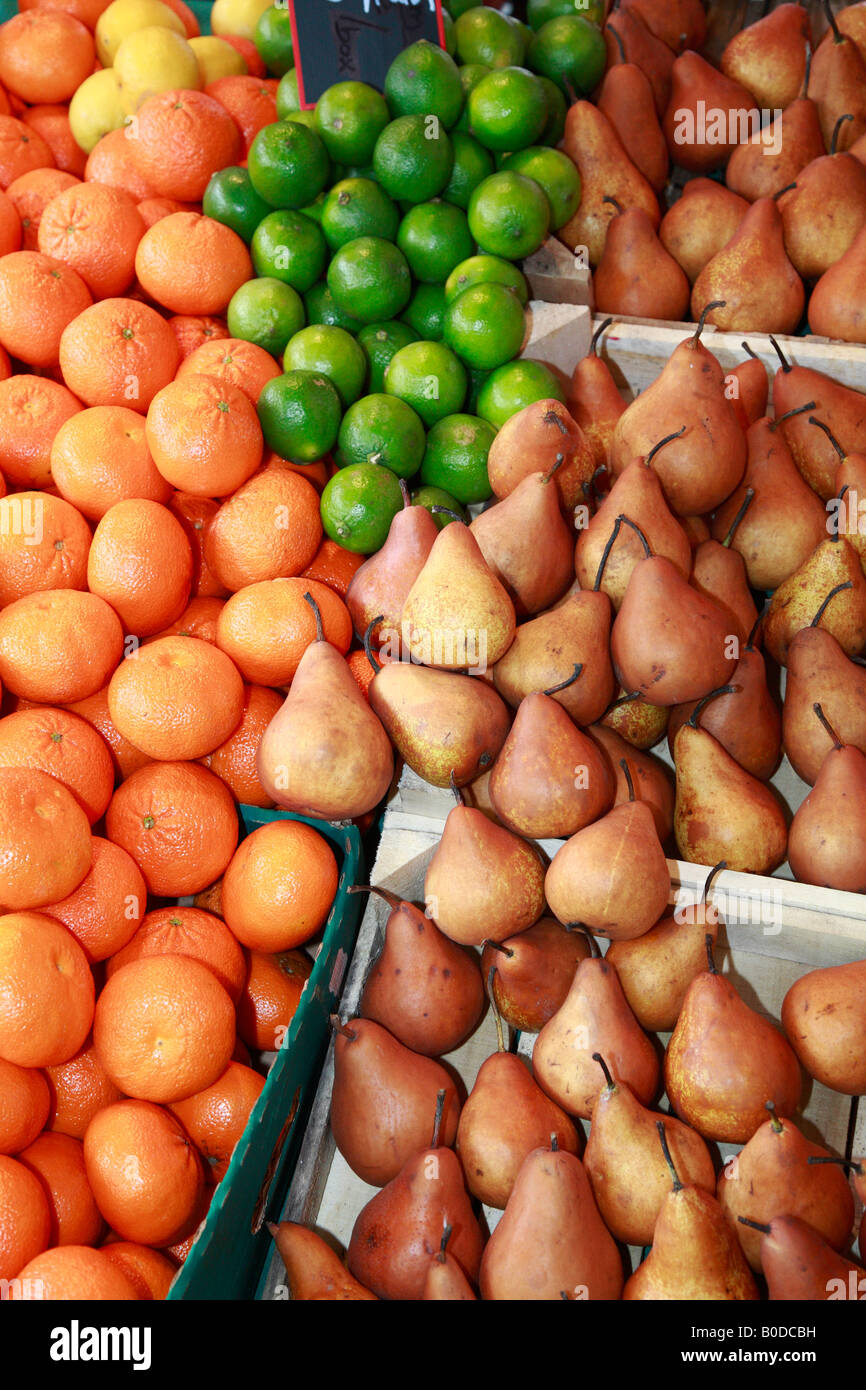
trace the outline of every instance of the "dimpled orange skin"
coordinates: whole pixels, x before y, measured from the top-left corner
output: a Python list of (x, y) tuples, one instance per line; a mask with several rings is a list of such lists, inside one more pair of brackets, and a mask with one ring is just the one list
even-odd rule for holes
[(7, 481), (34, 489), (49, 487), (52, 482), (51, 453), (57, 433), (72, 418), (81, 412), (80, 402), (61, 384), (35, 375), (19, 373), (0, 383), (0, 467)]
[(234, 662), (214, 645), (195, 637), (172, 636), (161, 638), (140, 649), (133, 660), (122, 663), (110, 681), (108, 696), (110, 716), (120, 732), (150, 757), (163, 761), (192, 760), (208, 755), (228, 739), (241, 720), (244, 699), (243, 682)]
[(199, 497), (225, 497), (242, 485), (260, 465), (263, 451), (263, 437), (255, 407), (239, 388), (204, 375), (193, 374), (172, 382), (157, 394), (148, 410), (146, 435), (156, 467), (173, 487)]
[(43, 913), (21, 912), (0, 916), (0, 1055), (22, 1067), (45, 1067), (64, 1063), (78, 1051), (89, 1032), (93, 1016), (95, 991), (92, 974), (80, 945), (64, 927)]
[(171, 489), (156, 469), (146, 444), (144, 419), (140, 413), (124, 407), (106, 407), (100, 406), (78, 411), (74, 421), (62, 424), (52, 441), (50, 459), (51, 474), (60, 494), (90, 520), (99, 521), (112, 506), (131, 497), (165, 503), (171, 495)]
[(181, 524), (172, 512), (160, 503), (143, 499), (126, 499), (108, 510), (96, 527), (88, 557), (87, 576), (89, 589), (111, 604), (128, 631), (142, 637), (155, 633), (179, 616), (188, 601), (193, 575), (192, 549)]
[(50, 590), (20, 598), (0, 612), (0, 676), (3, 686), (15, 694), (39, 703), (73, 704), (95, 694), (108, 680), (121, 658), (123, 650), (123, 633), (120, 621), (113, 609), (96, 595), (75, 590)]
[[(62, 588), (86, 589), (87, 558), (91, 541), (90, 529), (79, 511), (61, 498), (37, 490), (16, 494), (19, 500), (0, 501), (0, 607), (30, 593)], [(17, 523), (20, 515), (22, 524), (27, 516), (36, 524), (28, 535), (23, 532), (23, 525)]]
[(172, 1104), (170, 1108), (183, 1125), (209, 1166), (212, 1181), (219, 1182), (227, 1171), (235, 1146), (244, 1132), (252, 1110), (265, 1084), (263, 1077), (251, 1068), (232, 1060), (223, 1075), (211, 1086), (184, 1101)]
[(92, 298), (83, 280), (72, 268), (54, 259), (32, 251), (20, 251), (3, 258), (0, 264), (0, 341), (9, 353), (36, 369), (58, 365), (62, 337), (68, 326), (92, 304)]
[(138, 110), (135, 137), (129, 141), (131, 156), (135, 166), (158, 194), (193, 203), (200, 202), (213, 173), (235, 163), (242, 148), (241, 133), (231, 116), (217, 101), (202, 92), (176, 89), (160, 93), (146, 100)]
[(101, 1251), (85, 1246), (68, 1245), (47, 1250), (33, 1259), (21, 1270), (10, 1295), (13, 1300), (78, 1301), (138, 1301), (138, 1295), (124, 1272), (112, 1264)]
[(208, 529), (204, 543), (204, 553), (210, 570), (231, 593), (266, 580), (300, 575), (315, 557), (322, 539), (319, 498), (311, 484), (289, 470), (265, 469), (259, 471), (225, 501)]
[(246, 982), (248, 967), (242, 947), (222, 919), (209, 911), (189, 906), (175, 906), (149, 911), (131, 940), (107, 962), (106, 976), (109, 980), (116, 972), (131, 961), (158, 955), (182, 955), (198, 960), (209, 968), (234, 1002), (238, 1000)]
[(181, 357), (175, 334), (155, 309), (130, 298), (112, 298), (99, 301), (70, 321), (60, 337), (59, 350), (60, 367), (68, 387), (88, 406), (125, 406), (145, 414), (156, 394), (172, 380)]
[(51, 1102), (47, 1079), (41, 1070), (22, 1067), (0, 1058), (0, 1154), (14, 1155), (29, 1145), (43, 1129), (48, 1119)]
[(17, 711), (0, 720), (0, 767), (26, 767), (45, 772), (68, 789), (85, 812), (91, 826), (102, 817), (113, 794), (114, 774), (110, 751), (103, 738), (82, 718), (65, 710), (48, 707)]
[[(253, 265), (245, 243), (231, 228), (208, 217), (194, 212), (178, 212), (161, 219), (141, 236), (135, 256), (135, 272), (140, 283), (152, 298), (176, 315), (223, 315), (235, 291), (253, 277)], [(183, 254), (182, 273), (179, 269), (179, 252)]]
[(23, 1266), (47, 1247), (50, 1239), (50, 1210), (47, 1196), (38, 1178), (16, 1159), (5, 1155), (0, 1157), (0, 1279), (15, 1279)]
[(24, 911), (45, 906), (72, 892), (82, 882), (92, 863), (92, 838), (87, 817), (68, 790), (48, 774), (34, 769), (0, 768), (0, 910)]

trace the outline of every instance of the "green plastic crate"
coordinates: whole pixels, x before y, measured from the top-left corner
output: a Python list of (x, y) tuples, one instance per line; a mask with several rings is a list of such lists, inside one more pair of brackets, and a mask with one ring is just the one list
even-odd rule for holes
[(324, 930), (323, 943), (285, 1041), (276, 1058), (226, 1174), (219, 1186), (202, 1229), (168, 1296), (168, 1300), (251, 1300), (273, 1243), (264, 1222), (278, 1219), (296, 1164), (305, 1126), (329, 1043), (331, 1015), (337, 1008), (345, 972), (353, 950), (359, 925), (362, 897), (348, 893), (349, 887), (359, 882), (364, 860), (357, 827), (338, 827), (297, 815), (240, 806), (241, 838), (260, 826), (276, 820), (295, 820), (311, 826), (329, 841), (337, 857), (339, 872), (338, 890)]

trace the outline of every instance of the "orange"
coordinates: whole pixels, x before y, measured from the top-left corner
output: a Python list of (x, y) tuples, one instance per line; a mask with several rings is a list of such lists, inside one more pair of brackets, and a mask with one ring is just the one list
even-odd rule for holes
[(224, 318), (207, 315), (176, 315), (169, 319), (169, 324), (176, 336), (183, 361), (198, 348), (206, 343), (230, 337)]
[(209, 528), (218, 512), (220, 504), (214, 499), (194, 496), (183, 492), (175, 492), (168, 504), (183, 526), (193, 552), (193, 574), (192, 593), (199, 598), (223, 597), (228, 593), (212, 573), (204, 556), (204, 544)]
[(91, 539), (89, 527), (79, 511), (61, 498), (35, 490), (0, 499), (0, 607), (24, 595), (48, 589), (71, 588), (82, 589), (86, 587), (87, 556)]
[(271, 953), (296, 948), (314, 937), (325, 923), (337, 891), (339, 871), (333, 850), (321, 834), (301, 821), (277, 820), (257, 828), (242, 841), (224, 874), (222, 892), (223, 919), (241, 943), (250, 948)]
[(120, 735), (112, 722), (108, 707), (108, 686), (106, 685), (92, 695), (80, 701), (69, 704), (68, 708), (82, 717), (100, 733), (110, 748), (116, 779), (120, 781), (151, 762), (149, 758)]
[(138, 1298), (144, 1300), (161, 1301), (165, 1299), (176, 1273), (176, 1266), (164, 1255), (153, 1248), (132, 1242), (115, 1241), (102, 1247), (100, 1252), (125, 1275), (135, 1289)]
[(235, 1043), (235, 1013), (231, 999), (208, 966), (188, 956), (169, 954), (140, 957), (122, 966), (107, 981), (97, 1002), (93, 1023), (93, 1036), (97, 1054), (111, 1079), (130, 1097), (160, 1103), (183, 1099), (212, 1084), (228, 1065)]
[(241, 389), (206, 376), (190, 375), (165, 386), (155, 397), (147, 415), (147, 440), (155, 463), (163, 477), (176, 488), (197, 496), (223, 497), (233, 492), (254, 473), (262, 460), (263, 436), (255, 408)]
[(257, 685), (245, 685), (244, 690), (244, 708), (239, 725), (227, 740), (202, 761), (226, 783), (238, 803), (270, 809), (274, 804), (262, 786), (257, 772), (256, 758), (263, 734), (283, 703), (281, 695), (269, 688)]
[(5, 256), (20, 249), (22, 242), (22, 234), (21, 221), (14, 203), (5, 192), (0, 192), (0, 257)]
[(7, 90), (30, 104), (66, 102), (70, 99), (84, 80), (92, 73), (95, 61), (95, 50), (92, 36), (85, 26), (71, 16), (60, 11), (35, 10), (14, 16), (0, 27), (0, 81)]
[(257, 345), (243, 340), (230, 338), (224, 341), (214, 341), (201, 346), (184, 359), (178, 371), (178, 378), (193, 373), (212, 376), (235, 385), (247, 394), (253, 405), (257, 404), (260, 393), (266, 382), (281, 374), (279, 366), (270, 354)]
[(59, 194), (80, 183), (80, 179), (59, 169), (36, 169), (22, 175), (10, 184), (6, 195), (12, 202), (19, 216), (23, 235), (23, 249), (35, 252), (38, 248), (38, 234), (41, 218), (45, 207)]
[(0, 1059), (0, 1154), (16, 1154), (29, 1145), (43, 1129), (49, 1116), (50, 1100), (48, 1084), (42, 1071), (34, 1068), (28, 1068)]
[(162, 0), (182, 21), (186, 30), (187, 38), (200, 36), (200, 28), (198, 20), (195, 14), (183, 0)]
[(316, 579), (332, 588), (341, 598), (345, 597), (350, 582), (367, 557), (347, 550), (329, 538), (325, 538), (309, 565), (302, 573), (303, 577)]
[(91, 826), (104, 814), (113, 793), (114, 777), (110, 752), (103, 738), (79, 716), (62, 709), (45, 707), (15, 712), (0, 720), (0, 767), (34, 768), (48, 774), (69, 790), (84, 811)]
[(297, 464), (291, 461), (283, 459), (272, 451), (266, 449), (262, 467), (288, 470), (296, 473), (312, 484), (320, 494), (329, 480), (331, 475), (327, 458), (318, 460), (311, 464)]
[(87, 156), (75, 140), (71, 130), (67, 106), (60, 104), (40, 104), (32, 107), (22, 113), (21, 120), (41, 136), (49, 146), (58, 169), (83, 179), (86, 166)]
[(221, 896), (222, 878), (220, 878), (193, 897), (193, 905), (204, 910), (211, 912), (218, 916), (222, 916)]
[(34, 251), (20, 251), (4, 257), (0, 263), (0, 341), (11, 355), (34, 367), (53, 367), (60, 361), (60, 343), (65, 329), (92, 304), (91, 295), (80, 276), (63, 263)]
[(208, 1184), (203, 1184), (202, 1192), (194, 1218), (195, 1224), (192, 1230), (182, 1239), (163, 1247), (164, 1254), (181, 1265), (185, 1262), (205, 1222), (216, 1188)]
[(107, 681), (120, 660), (123, 648), (123, 635), (120, 621), (112, 608), (96, 595), (75, 590), (50, 590), (18, 599), (0, 611), (0, 681), (14, 694), (43, 704), (70, 704), (96, 693)]
[(356, 650), (348, 654), (347, 660), (350, 670), (365, 698), (369, 698), (369, 688), (375, 672), (363, 650)]
[(205, 542), (205, 554), (209, 567), (220, 583), (233, 592), (260, 581), (299, 575), (315, 556), (322, 538), (319, 498), (313, 487), (302, 478), (287, 470), (268, 469), (259, 471), (224, 502), (208, 530)]
[(21, 12), (35, 9), (44, 10), (59, 10), (68, 13), (85, 25), (88, 29), (93, 30), (99, 17), (107, 7), (111, 0), (19, 0), (18, 7)]
[(262, 82), (275, 96), (276, 92), (277, 82), (268, 80), (266, 67), (258, 52), (255, 44), (252, 40), (240, 35), (224, 35), (220, 36), (240, 53), (247, 65), (249, 74)]
[(147, 229), (131, 195), (122, 190), (93, 182), (77, 184), (56, 196), (44, 210), (39, 226), (39, 251), (65, 263), (77, 271), (96, 300), (121, 296), (135, 278), (137, 248)]
[(46, 1068), (46, 1075), (50, 1093), (50, 1108), (47, 1128), (52, 1132), (63, 1133), (82, 1140), (93, 1117), (98, 1111), (122, 1098), (121, 1093), (107, 1075), (96, 1055), (91, 1039), (67, 1062)]
[(43, 1185), (35, 1175), (15, 1158), (0, 1155), (0, 1279), (15, 1279), (26, 1264), (47, 1248), (50, 1239), (51, 1217), (48, 1201)]
[(51, 453), (56, 435), (65, 423), (81, 411), (80, 403), (72, 393), (63, 386), (50, 379), (27, 374), (19, 374), (0, 382), (0, 468), (9, 481), (22, 486), (39, 489), (52, 485)]
[(106, 959), (123, 949), (139, 928), (146, 910), (147, 889), (141, 873), (131, 856), (122, 848), (103, 838), (94, 836), (92, 842), (93, 859), (91, 868), (75, 891), (65, 898), (50, 905), (50, 915), (59, 921), (75, 936), (90, 963)]
[(100, 520), (94, 533), (88, 558), (87, 579), (90, 590), (111, 604), (128, 631), (145, 637), (158, 631), (182, 612), (189, 597), (193, 566), (192, 551), (180, 523), (168, 508), (156, 502), (143, 499), (128, 499), (112, 506)]
[(169, 1107), (182, 1124), (206, 1162), (206, 1172), (215, 1183), (225, 1177), (235, 1147), (243, 1134), (253, 1108), (265, 1084), (265, 1078), (249, 1067), (231, 1061), (226, 1070), (211, 1086), (185, 1100), (174, 1103)]
[(41, 908), (69, 894), (81, 883), (92, 862), (91, 833), (87, 817), (69, 791), (56, 780), (40, 770), (20, 767), (2, 767), (0, 771), (0, 911), (14, 911)]
[(162, 219), (178, 212), (189, 210), (187, 206), (177, 200), (161, 197), (145, 198), (136, 204), (146, 228), (149, 228)]
[(206, 93), (218, 101), (232, 116), (242, 135), (244, 156), (248, 154), (253, 138), (264, 126), (275, 123), (278, 119), (275, 94), (260, 77), (233, 75), (217, 79), (205, 88)]
[[(89, 406), (126, 406), (145, 414), (156, 394), (172, 380), (179, 361), (179, 352), (174, 335), (163, 318), (151, 307), (128, 298), (111, 298), (100, 302), (80, 313), (62, 334), (59, 347), (60, 366), (67, 386)], [(2, 340), (2, 313), (0, 309), (0, 336)], [(2, 284), (2, 269), (0, 265), (0, 288)]]
[[(88, 155), (84, 177), (86, 181), (94, 181), (126, 191), (138, 202), (156, 195), (157, 191), (149, 179), (144, 176), (135, 163), (131, 141), (128, 137), (126, 127), (110, 131), (99, 140)], [(0, 153), (0, 182), (2, 182), (3, 157)], [(3, 130), (0, 122), (0, 151), (3, 143)]]
[(31, 170), (54, 167), (55, 163), (54, 157), (48, 144), (39, 132), (15, 117), (0, 114), (0, 187), (6, 189), (17, 178)]
[(175, 314), (194, 315), (224, 314), (235, 291), (253, 277), (252, 262), (245, 243), (231, 228), (206, 216), (192, 212), (177, 212), (158, 221), (141, 236), (135, 258), (135, 271), (142, 286), (156, 301)]
[(178, 897), (200, 892), (222, 875), (237, 845), (238, 825), (236, 806), (227, 787), (213, 774), (196, 763), (179, 762), (161, 763), (152, 763), (131, 774), (115, 793), (106, 815), (107, 837), (127, 850), (138, 864), (150, 891), (164, 897)]
[(233, 662), (213, 644), (194, 637), (168, 636), (148, 644), (119, 666), (109, 685), (108, 699), (111, 718), (122, 735), (153, 759), (168, 762), (199, 758), (213, 751), (229, 737), (240, 721), (243, 708), (243, 682)]
[[(213, 97), (197, 91), (172, 90), (150, 97), (139, 108), (129, 142), (135, 166), (158, 194), (189, 202), (200, 202), (213, 173), (237, 162), (241, 152), (241, 135), (231, 116)], [(178, 267), (179, 278), (184, 272)]]
[(0, 917), (0, 1056), (23, 1067), (46, 1067), (65, 1062), (78, 1051), (90, 1030), (94, 1009), (94, 982), (84, 953), (74, 937), (58, 922), (40, 912), (14, 912)]
[(237, 1008), (237, 1024), (239, 1035), (248, 1046), (257, 1050), (272, 1051), (282, 1046), (300, 1001), (303, 990), (312, 970), (312, 963), (302, 951), (284, 952), (277, 956), (253, 950), (249, 954), (249, 970), (246, 984)]
[(162, 638), (172, 636), (193, 637), (216, 645), (216, 632), (219, 614), (225, 602), (220, 598), (193, 598), (175, 621), (155, 636), (147, 638), (143, 646)]
[(109, 1261), (103, 1252), (87, 1246), (72, 1245), (47, 1250), (33, 1259), (22, 1269), (10, 1296), (14, 1299), (57, 1301), (134, 1301), (139, 1297), (132, 1283), (123, 1272)]
[(246, 586), (228, 599), (218, 621), (217, 644), (233, 660), (246, 681), (280, 688), (290, 684), (304, 651), (316, 638), (316, 622), (312, 610), (302, 596), (308, 591), (320, 608), (325, 638), (342, 653), (348, 651), (353, 635), (351, 619), (344, 603), (331, 589), (317, 581), (291, 577), (274, 579)]
[(107, 979), (129, 962), (154, 956), (179, 955), (197, 960), (211, 970), (233, 1002), (237, 1002), (245, 983), (247, 968), (244, 952), (234, 935), (220, 918), (212, 913), (188, 906), (176, 906), (154, 910), (146, 915), (139, 929), (126, 946), (107, 962)]
[(103, 1233), (104, 1221), (96, 1205), (87, 1177), (81, 1140), (57, 1133), (44, 1133), (19, 1155), (19, 1160), (42, 1181), (48, 1199), (51, 1216), (51, 1231), (50, 1242), (52, 1246), (81, 1245), (95, 1245)]
[(50, 469), (54, 483), (63, 498), (89, 519), (98, 521), (117, 503), (135, 498), (160, 503), (168, 502), (171, 490), (154, 465), (146, 440), (144, 419), (140, 413), (123, 406), (97, 406), (79, 411), (58, 429), (51, 446)]

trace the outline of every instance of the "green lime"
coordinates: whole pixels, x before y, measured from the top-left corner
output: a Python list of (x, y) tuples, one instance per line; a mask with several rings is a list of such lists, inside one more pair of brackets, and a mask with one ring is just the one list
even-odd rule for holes
[(606, 44), (599, 27), (580, 15), (572, 14), (551, 19), (538, 30), (529, 46), (527, 61), (531, 69), (555, 82), (570, 101), (582, 96), (588, 96), (600, 82), (605, 70), (607, 59)]
[(524, 68), (506, 67), (490, 73), (474, 87), (468, 99), (470, 131), (485, 148), (497, 151), (511, 151), (532, 145), (538, 138), (547, 122), (548, 108), (544, 90), (535, 74)]
[(459, 208), (448, 203), (436, 201), (418, 204), (412, 207), (402, 219), (397, 236), (397, 245), (405, 256), (412, 275), (423, 283), (443, 283), (457, 264), (472, 254), (474, 243), (469, 230), (466, 214)]
[(448, 13), (454, 22), (455, 20), (467, 10), (475, 7), (476, 0), (443, 0), (443, 13)]
[(259, 223), (271, 210), (270, 205), (264, 201), (254, 189), (247, 170), (238, 166), (230, 166), (214, 174), (209, 181), (202, 200), (202, 208), (205, 215), (228, 226), (249, 243)]
[(316, 128), (331, 158), (338, 163), (348, 165), (364, 165), (371, 159), (376, 140), (390, 120), (388, 107), (381, 93), (365, 83), (356, 81), (344, 81), (327, 88), (319, 97), (316, 108)]
[(395, 320), (370, 324), (361, 328), (358, 334), (358, 341), (367, 356), (369, 367), (369, 386), (371, 392), (378, 393), (384, 391), (384, 375), (387, 367), (395, 353), (401, 348), (418, 340), (421, 335), (404, 321)]
[(375, 181), (375, 173), (371, 163), (364, 165), (335, 165), (335, 180), (363, 179), (369, 181)]
[(503, 162), (503, 168), (513, 170), (533, 180), (541, 187), (547, 198), (550, 208), (550, 228), (555, 231), (566, 223), (575, 213), (581, 198), (581, 179), (575, 164), (563, 151), (536, 146), (510, 153)]
[(539, 75), (539, 81), (544, 88), (547, 100), (548, 118), (544, 129), (539, 139), (540, 144), (554, 147), (558, 146), (563, 136), (568, 107), (565, 97), (559, 87), (546, 76)]
[(447, 415), (459, 412), (464, 404), (467, 387), (467, 378), (465, 368), (453, 352), (442, 343), (419, 341), (400, 349), (394, 356), (385, 373), (385, 392), (400, 397), (413, 407), (428, 428)]
[(401, 315), (401, 319), (415, 331), (416, 337), (430, 341), (441, 341), (443, 334), (444, 313), (446, 305), (444, 287), (440, 284), (422, 284), (416, 286), (408, 304)]
[(321, 280), (311, 287), (303, 297), (308, 324), (320, 324), (333, 325), (354, 333), (361, 329), (362, 323), (338, 307), (325, 280)]
[(342, 413), (339, 396), (333, 384), (320, 373), (302, 370), (292, 370), (267, 382), (259, 395), (257, 409), (265, 441), (281, 458), (302, 463), (316, 462), (331, 450), (336, 442)]
[(407, 304), (411, 294), (411, 275), (405, 258), (396, 245), (381, 238), (367, 236), (354, 239), (339, 249), (332, 259), (327, 272), (327, 281), (335, 302), (344, 312), (365, 324), (394, 318)]
[(337, 391), (344, 410), (362, 395), (367, 374), (367, 360), (363, 350), (349, 332), (337, 326), (316, 324), (302, 329), (293, 336), (285, 350), (283, 365), (285, 371), (300, 370), (319, 373), (327, 377)]
[(395, 396), (377, 393), (362, 397), (346, 410), (339, 432), (336, 459), (340, 467), (369, 462), (381, 464), (399, 476), (409, 478), (417, 472), (425, 453), (425, 431), (422, 421), (410, 405)]
[(404, 200), (412, 204), (424, 202), (441, 193), (450, 178), (453, 162), (453, 152), (450, 139), (438, 117), (434, 115), (413, 114), (401, 117), (391, 122), (378, 137), (373, 156), (373, 165), (376, 177), (388, 194), (397, 201)]
[(457, 121), (463, 106), (463, 88), (456, 63), (443, 49), (425, 39), (406, 47), (392, 62), (385, 77), (384, 92), (389, 108), (395, 117), (417, 114), (437, 116), (448, 130)]
[(301, 111), (297, 80), (297, 70), (292, 68), (279, 81), (276, 94), (276, 103), (278, 116), (282, 119)]
[(442, 200), (466, 210), (471, 194), (481, 181), (494, 172), (493, 160), (489, 152), (470, 135), (460, 130), (454, 130), (451, 135), (454, 159), (451, 176), (441, 195)]
[(327, 262), (327, 244), (320, 228), (314, 220), (302, 213), (282, 209), (271, 212), (260, 222), (252, 238), (250, 250), (256, 274), (281, 280), (301, 293), (310, 289), (323, 273)]
[(351, 465), (338, 471), (327, 483), (322, 493), (320, 507), (323, 527), (329, 538), (354, 553), (371, 554), (380, 549), (386, 540), (393, 517), (404, 507), (398, 476), (388, 468), (376, 463), (367, 462)]
[(237, 290), (228, 305), (227, 322), (230, 336), (255, 343), (276, 357), (281, 356), (290, 338), (304, 326), (305, 318), (303, 302), (298, 294), (291, 286), (274, 277), (262, 277), (248, 281)]
[(545, 240), (549, 228), (550, 210), (547, 197), (537, 183), (514, 171), (504, 170), (491, 175), (476, 188), (471, 197), (468, 212), (469, 229), (482, 251), (510, 260), (518, 260), (532, 254)]
[(565, 396), (558, 379), (551, 370), (541, 363), (530, 360), (520, 360), (511, 362), (492, 371), (478, 393), (476, 409), (478, 414), (498, 430), (510, 417), (534, 402), (550, 398), (564, 403)]
[(491, 71), (490, 67), (484, 64), (471, 63), (462, 65), (458, 69), (460, 77), (464, 100), (459, 118), (452, 130), (452, 139), (455, 132), (469, 133), (468, 98), (471, 91), (480, 80)]
[(316, 133), (315, 111), (310, 109), (290, 110), (282, 119), (301, 124)]
[(549, 20), (566, 15), (580, 14), (594, 24), (601, 25), (605, 17), (605, 0), (527, 0), (526, 13), (528, 23), (532, 30), (537, 30)]
[(321, 226), (322, 219), (326, 198), (326, 194), (323, 190), (312, 203), (306, 205), (300, 210), (303, 215), (316, 222), (317, 225)]
[(450, 14), (445, 10), (443, 10), (443, 25), (445, 40), (445, 49), (449, 56), (456, 59), (456, 37), (454, 27), (454, 22)]
[(484, 4), (467, 10), (455, 20), (455, 31), (458, 62), (466, 64), (481, 63), (493, 68), (517, 65), (524, 61), (526, 44), (522, 31), (510, 24), (504, 16)]
[(433, 507), (444, 507), (449, 511), (457, 514), (457, 518), (465, 524), (469, 523), (469, 516), (457, 500), (447, 492), (440, 488), (426, 485), (411, 493), (410, 501), (414, 505), (420, 505), (430, 511), (437, 526), (440, 530), (452, 522), (455, 518), (442, 512), (434, 512)]
[(256, 25), (254, 39), (259, 54), (272, 76), (282, 78), (294, 65), (294, 57), (291, 18), (288, 6), (275, 4), (262, 12)]
[(428, 432), (420, 476), (422, 483), (443, 489), (463, 505), (486, 501), (492, 494), (487, 469), (487, 457), (496, 432), (487, 421), (468, 414), (455, 414), (438, 421)]
[(249, 174), (256, 192), (274, 208), (298, 209), (314, 200), (327, 184), (330, 172), (330, 164), (325, 146), (316, 134), (304, 125), (292, 120), (282, 120), (263, 127), (254, 137), (248, 155)]
[(356, 237), (371, 236), (391, 241), (396, 238), (400, 218), (399, 209), (376, 182), (363, 178), (346, 178), (335, 184), (326, 197), (322, 215), (322, 229), (332, 253)]
[(443, 340), (467, 366), (484, 370), (491, 370), (507, 363), (521, 351), (526, 329), (524, 308), (512, 290), (503, 285), (488, 282), (476, 284), (448, 302), (443, 323)]
[(529, 288), (523, 273), (511, 262), (495, 256), (480, 254), (469, 258), (455, 267), (445, 284), (446, 301), (450, 301), (473, 285), (483, 283), (495, 283), (504, 285), (515, 293), (521, 304), (525, 306), (529, 299)]

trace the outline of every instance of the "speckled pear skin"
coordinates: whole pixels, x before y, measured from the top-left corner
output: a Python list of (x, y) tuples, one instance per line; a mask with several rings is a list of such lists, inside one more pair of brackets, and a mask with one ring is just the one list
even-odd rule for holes
[(721, 331), (753, 331), (788, 334), (794, 333), (800, 323), (805, 305), (805, 287), (786, 253), (782, 217), (773, 198), (761, 198), (752, 204), (731, 240), (704, 266), (693, 287), (691, 299), (692, 314), (697, 319), (712, 301), (724, 301), (724, 305), (710, 311), (706, 321), (716, 324)]
[(786, 3), (779, 6), (768, 15), (734, 35), (722, 53), (720, 67), (725, 75), (740, 83), (752, 93), (760, 106), (771, 110), (787, 108), (801, 93), (806, 73), (807, 46), (812, 40), (808, 13), (801, 4)]
[(539, 849), (505, 828), (492, 823), (481, 811), (460, 805), (450, 810), (439, 843), (428, 866), (424, 889), (426, 907), (440, 929), (453, 940), (466, 945), (480, 945), (485, 939), (500, 941), (531, 926), (544, 912), (544, 865)]
[(695, 1186), (683, 1186), (679, 1191), (671, 1190), (659, 1214), (649, 1256), (627, 1282), (623, 1294), (624, 1301), (651, 1300), (672, 1300), (753, 1301), (759, 1299), (759, 1291), (736, 1237), (728, 1225), (715, 1197)]
[(771, 121), (768, 127), (734, 150), (726, 170), (726, 184), (731, 191), (753, 202), (762, 197), (771, 197), (797, 180), (799, 174), (814, 160), (825, 157), (826, 152), (816, 106), (809, 98), (798, 98), (784, 108), (770, 107), (771, 110), (781, 109), (781, 114)]
[(828, 1301), (833, 1295), (851, 1298), (852, 1279), (857, 1298), (863, 1298), (863, 1268), (835, 1252), (810, 1225), (798, 1217), (785, 1214), (776, 1217), (769, 1223), (771, 1230), (761, 1238), (761, 1262), (771, 1301)]
[(798, 881), (855, 893), (866, 893), (866, 756), (855, 746), (849, 745), (831, 749), (824, 760), (813, 788), (794, 815), (789, 834), (789, 861), (791, 869)]
[(567, 114), (562, 147), (577, 166), (582, 182), (581, 203), (575, 214), (556, 232), (559, 239), (572, 250), (584, 246), (590, 265), (597, 266), (602, 259), (609, 223), (617, 214), (615, 206), (604, 201), (606, 196), (614, 199), (623, 207), (642, 207), (655, 228), (659, 226), (660, 216), (658, 200), (650, 183), (629, 158), (612, 124), (599, 109), (588, 101), (581, 100), (572, 104)]
[(644, 801), (628, 801), (616, 806), (601, 818), (577, 832), (556, 852), (545, 879), (545, 894), (552, 910), (562, 923), (581, 922), (593, 932), (615, 941), (641, 936), (650, 929), (667, 908), (671, 885), (667, 862), (657, 834), (653, 812)]
[(609, 652), (612, 609), (607, 594), (575, 589), (567, 594), (555, 608), (520, 625), (510, 649), (493, 669), (495, 687), (511, 706), (516, 708), (527, 694), (560, 684), (573, 674), (575, 665), (582, 664), (580, 678), (551, 696), (566, 710), (577, 724), (584, 726), (594, 723), (604, 713), (613, 697), (615, 683)]
[(843, 1094), (866, 1095), (866, 1049), (862, 1048), (866, 1026), (866, 960), (815, 970), (800, 977), (788, 991), (782, 1006), (782, 1023), (788, 1038), (803, 1066), (818, 1081)]
[(513, 641), (516, 621), (514, 607), (508, 593), (489, 568), (470, 528), (459, 521), (452, 521), (440, 532), (420, 573), (409, 591), (402, 612), (403, 641), (415, 661), (432, 666), (455, 670), (492, 665), (504, 655)]
[(787, 827), (783, 806), (773, 789), (746, 771), (710, 733), (685, 723), (675, 736), (674, 747), (677, 787), (674, 817), (675, 837), (680, 854), (688, 862), (711, 866), (724, 860), (731, 871), (770, 874), (784, 861), (787, 849)]
[(763, 638), (766, 649), (780, 665), (787, 665), (789, 643), (800, 629), (810, 626), (823, 601), (834, 587), (850, 582), (851, 587), (835, 594), (820, 619), (821, 627), (831, 632), (848, 656), (858, 655), (866, 645), (866, 580), (857, 552), (843, 534), (840, 538), (824, 540), (806, 561), (773, 594), (763, 624)]
[(809, 626), (797, 633), (789, 647), (786, 692), (782, 715), (783, 742), (786, 754), (798, 775), (811, 784), (815, 782), (823, 762), (833, 745), (830, 737), (814, 714), (813, 703), (819, 702), (826, 718), (844, 743), (853, 744), (866, 753), (866, 669), (849, 659), (833, 636), (822, 628)]

